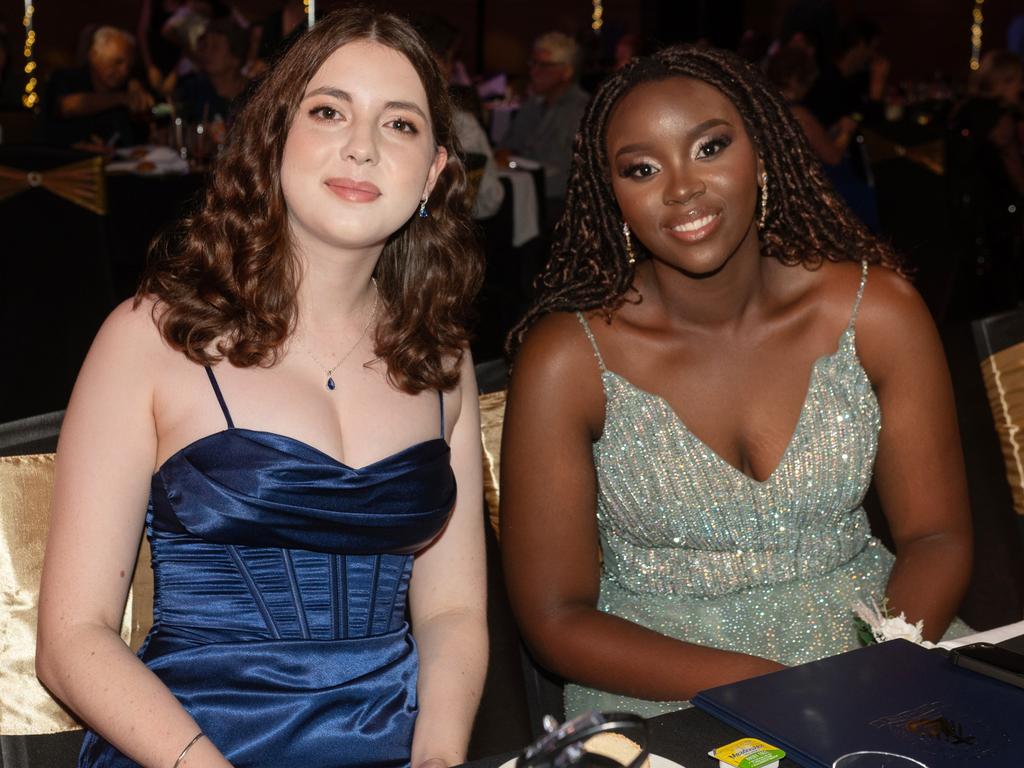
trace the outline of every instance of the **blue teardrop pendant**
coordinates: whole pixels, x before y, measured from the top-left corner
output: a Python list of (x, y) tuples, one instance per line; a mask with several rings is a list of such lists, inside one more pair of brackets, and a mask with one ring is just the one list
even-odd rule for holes
[(328, 390), (335, 390), (336, 386), (335, 382), (332, 376), (329, 376), (327, 380), (326, 385)]

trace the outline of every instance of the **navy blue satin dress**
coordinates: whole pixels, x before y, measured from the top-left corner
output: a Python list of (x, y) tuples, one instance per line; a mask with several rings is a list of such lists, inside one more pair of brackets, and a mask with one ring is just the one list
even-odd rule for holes
[[(442, 399), (440, 437), (416, 444), (357, 470), (300, 441), (279, 434), (235, 428), (212, 370), (207, 370), (229, 428), (193, 442), (168, 459), (152, 478), (147, 534), (151, 543), (155, 585), (154, 626), (140, 654), (236, 768), (326, 768), (408, 766), (417, 705), (418, 656), (406, 619), (406, 601), (413, 554), (436, 537), (445, 526), (455, 500), (456, 486), (445, 436)], [(94, 732), (87, 732), (79, 759), (79, 768), (129, 767), (137, 765)]]

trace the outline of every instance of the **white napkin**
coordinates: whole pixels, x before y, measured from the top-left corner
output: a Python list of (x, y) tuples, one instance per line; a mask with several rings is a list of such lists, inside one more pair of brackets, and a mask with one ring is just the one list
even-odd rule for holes
[(952, 640), (944, 641), (936, 645), (946, 649), (952, 649), (964, 645), (981, 642), (996, 644), (1005, 640), (1024, 634), (1024, 620), (982, 632), (977, 633)]

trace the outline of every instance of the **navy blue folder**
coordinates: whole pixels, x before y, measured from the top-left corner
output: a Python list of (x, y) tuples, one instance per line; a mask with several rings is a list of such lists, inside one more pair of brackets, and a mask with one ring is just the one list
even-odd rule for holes
[(888, 751), (914, 758), (932, 768), (987, 768), (991, 766), (1019, 766), (1024, 764), (1024, 690), (952, 664), (941, 651), (928, 650), (904, 640), (893, 640), (759, 677), (699, 692), (691, 703), (747, 734), (783, 748), (789, 757), (804, 768), (830, 768), (838, 756), (860, 750)]

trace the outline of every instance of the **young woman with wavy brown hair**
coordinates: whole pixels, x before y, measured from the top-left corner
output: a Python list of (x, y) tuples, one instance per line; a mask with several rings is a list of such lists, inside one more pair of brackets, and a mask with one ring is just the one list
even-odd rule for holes
[[(676, 47), (636, 61), (609, 78), (596, 93), (577, 134), (569, 196), (535, 306), (511, 337), (517, 353), (510, 386), (502, 455), (501, 544), (511, 603), (526, 641), (543, 664), (567, 678), (566, 705), (571, 714), (590, 708), (653, 714), (680, 707), (697, 691), (857, 647), (854, 602), (888, 598), (890, 610), (923, 622), (927, 639), (946, 633), (967, 583), (972, 548), (963, 469), (948, 373), (935, 327), (893, 253), (859, 224), (829, 185), (784, 101), (755, 70), (732, 54), (708, 48)], [(861, 502), (873, 480), (897, 545), (892, 555), (871, 535)]]
[[(100, 332), (78, 379), (60, 438), (54, 510), (42, 584), (37, 665), (41, 680), (89, 724), (80, 766), (442, 766), (462, 762), (486, 664), (479, 427), (465, 319), (481, 276), (445, 84), (429, 51), (408, 25), (394, 16), (356, 9), (329, 15), (299, 39), (260, 83), (237, 119), (198, 209), (157, 242), (138, 296), (115, 310)], [(155, 586), (154, 627), (137, 659), (117, 635), (142, 526), (152, 546)]]

